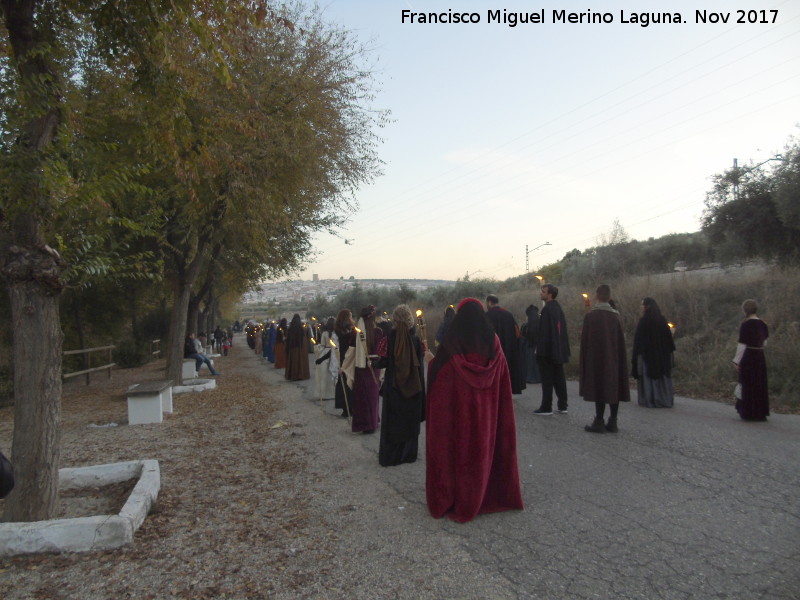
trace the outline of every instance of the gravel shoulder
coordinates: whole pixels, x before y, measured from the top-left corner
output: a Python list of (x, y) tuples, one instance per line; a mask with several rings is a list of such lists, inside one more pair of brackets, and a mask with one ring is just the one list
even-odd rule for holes
[[(377, 437), (350, 433), (346, 420), (334, 415), (331, 400), (321, 404), (310, 396), (311, 382), (289, 383), (280, 372), (253, 354), (239, 338), (231, 356), (215, 359), (222, 373), (217, 389), (175, 395), (173, 412), (160, 424), (128, 426), (124, 390), (132, 383), (162, 378), (163, 361), (138, 369), (115, 371), (111, 382), (99, 378), (89, 386), (73, 383), (65, 386), (62, 407), (62, 468), (148, 458), (160, 461), (162, 487), (158, 501), (130, 546), (118, 550), (80, 554), (50, 554), (0, 559), (0, 583), (3, 599), (206, 598), (514, 598), (509, 582), (475, 563), (461, 539), (445, 530), (451, 524), (429, 518), (424, 500), (424, 462), (384, 470), (377, 463)], [(61, 508), (71, 515), (116, 501), (95, 496), (64, 498)], [(409, 503), (394, 487), (391, 472), (418, 482), (415, 502)], [(10, 449), (14, 408), (0, 409), (0, 445)]]

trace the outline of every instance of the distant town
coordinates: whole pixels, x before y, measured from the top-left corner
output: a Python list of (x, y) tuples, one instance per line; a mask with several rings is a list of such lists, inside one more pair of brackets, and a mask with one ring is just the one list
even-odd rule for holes
[(456, 282), (448, 280), (414, 279), (357, 279), (353, 277), (334, 279), (319, 279), (318, 275), (313, 275), (312, 281), (300, 280), (262, 283), (257, 290), (245, 293), (241, 301), (242, 305), (256, 305), (303, 302), (308, 302), (319, 296), (323, 296), (330, 300), (335, 299), (337, 295), (358, 285), (363, 289), (388, 288), (396, 288), (403, 284), (415, 291), (423, 291), (432, 287), (441, 286), (452, 286)]

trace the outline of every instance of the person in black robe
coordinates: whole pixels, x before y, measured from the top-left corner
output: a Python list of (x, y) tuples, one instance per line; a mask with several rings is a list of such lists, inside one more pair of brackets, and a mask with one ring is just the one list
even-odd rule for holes
[(570, 353), (566, 319), (563, 311), (556, 299), (558, 294), (558, 288), (551, 284), (546, 284), (541, 287), (541, 298), (545, 303), (540, 314), (536, 353), (542, 384), (542, 400), (539, 408), (533, 412), (537, 415), (553, 415), (552, 400), (554, 390), (558, 401), (557, 407), (558, 413), (567, 414), (568, 402), (564, 365), (569, 361)]
[(637, 401), (640, 406), (653, 408), (657, 407), (670, 408), (674, 405), (674, 394), (672, 380), (673, 355), (675, 348), (671, 330), (657, 303), (653, 298), (645, 297), (641, 304), (641, 316), (635, 332), (631, 363), (631, 376), (637, 380)]
[(525, 376), (519, 349), (519, 330), (512, 314), (499, 306), (499, 299), (494, 295), (489, 295), (486, 299), (488, 320), (492, 324), (499, 339), (508, 364), (511, 380), (512, 394), (521, 394), (526, 387)]
[(523, 372), (525, 376), (526, 383), (536, 384), (541, 383), (541, 379), (536, 358), (536, 345), (538, 336), (539, 322), (539, 309), (532, 304), (527, 307), (526, 312), (527, 321), (523, 325), (521, 329), (520, 346), (523, 365)]
[(424, 347), (414, 328), (414, 315), (407, 305), (401, 304), (393, 310), (392, 321), (394, 327), (378, 346), (377, 353), (381, 357), (376, 366), (385, 370), (381, 394), (383, 398), (381, 416), (379, 463), (382, 467), (416, 462), (418, 454), (418, 438), (420, 431), (420, 423), (425, 420)]

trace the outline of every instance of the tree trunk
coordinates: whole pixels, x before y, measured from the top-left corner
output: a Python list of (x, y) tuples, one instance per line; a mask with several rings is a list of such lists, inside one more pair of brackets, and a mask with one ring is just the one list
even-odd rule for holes
[(60, 328), (59, 297), (62, 290), (61, 275), (62, 262), (57, 252), (46, 246), (41, 231), (40, 219), (51, 212), (49, 192), (41, 188), (42, 164), (55, 138), (61, 119), (61, 76), (50, 52), (42, 51), (51, 44), (43, 44), (36, 17), (40, 4), (34, 0), (0, 0), (0, 7), (13, 55), (12, 65), (16, 66), (24, 94), (17, 94), (30, 118), (16, 143), (26, 157), (23, 176), (29, 179), (28, 196), (19, 204), (25, 208), (8, 213), (0, 212), (0, 218), (13, 220), (0, 243), (3, 257), (2, 272), (9, 290), (14, 360), (15, 417), (12, 452), (15, 468), (15, 488), (5, 501), (4, 519), (8, 521), (33, 521), (53, 518), (57, 507), (60, 436), (59, 430), (63, 333)]
[(203, 330), (200, 321), (200, 298), (194, 294), (192, 294), (190, 289), (189, 298), (187, 304), (187, 308), (185, 313), (186, 323), (186, 329), (187, 333), (193, 333), (198, 334)]
[[(10, 277), (9, 294), (11, 303), (14, 358), (14, 382), (15, 398), (12, 458), (15, 468), (15, 488), (5, 501), (4, 521), (15, 522), (48, 520), (54, 517), (58, 498), (58, 472), (60, 460), (60, 434), (61, 368), (63, 335), (60, 324), (58, 295), (35, 280), (16, 280)], [(37, 253), (38, 263), (52, 263), (54, 269), (56, 260), (46, 252), (33, 252), (16, 254), (28, 257)], [(6, 266), (4, 272), (7, 276), (14, 268)]]
[(167, 378), (173, 380), (176, 385), (182, 383), (182, 373), (184, 342), (187, 334), (186, 327), (186, 316), (192, 287), (191, 283), (183, 283), (177, 282), (173, 287), (173, 303), (170, 313), (170, 325), (167, 343)]

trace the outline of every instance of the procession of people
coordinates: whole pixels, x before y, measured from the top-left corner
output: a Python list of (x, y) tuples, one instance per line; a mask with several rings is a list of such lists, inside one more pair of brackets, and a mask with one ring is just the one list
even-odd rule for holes
[[(465, 523), (482, 514), (523, 509), (517, 454), (514, 400), (529, 384), (541, 383), (537, 416), (569, 413), (565, 366), (571, 359), (570, 338), (565, 313), (558, 301), (558, 286), (544, 283), (540, 290), (541, 309), (530, 303), (520, 326), (511, 312), (499, 306), (499, 298), (491, 293), (484, 302), (471, 297), (447, 308), (430, 349), (421, 312), (401, 303), (384, 319), (373, 304), (357, 310), (357, 322), (348, 308), (326, 319), (303, 322), (298, 313), (288, 321), (248, 325), (245, 330), (253, 348), (290, 381), (314, 379), (314, 399), (332, 402), (352, 433), (371, 434), (379, 431), (378, 465), (386, 467), (415, 463), (420, 455), (419, 436), (425, 426), (425, 486), (429, 514)], [(579, 337), (578, 381), (580, 398), (594, 404), (594, 419), (583, 428), (589, 433), (618, 433), (621, 405), (631, 400), (631, 387), (636, 391), (639, 407), (666, 408), (674, 407), (673, 373), (675, 345), (672, 330), (654, 298), (643, 297), (628, 362), (628, 346), (619, 310), (608, 285), (600, 284), (591, 298), (585, 293), (585, 311)], [(742, 307), (744, 317), (733, 362), (738, 375), (736, 409), (743, 420), (767, 420), (769, 409), (764, 351), (769, 329), (756, 315), (757, 303), (748, 299)]]

